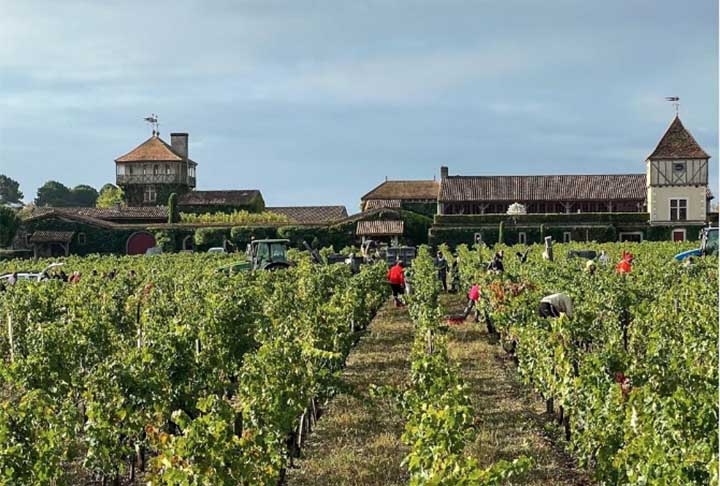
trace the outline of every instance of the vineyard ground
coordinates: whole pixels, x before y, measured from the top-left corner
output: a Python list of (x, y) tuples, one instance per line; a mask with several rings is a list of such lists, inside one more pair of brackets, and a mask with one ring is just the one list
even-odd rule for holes
[[(288, 485), (386, 485), (407, 484), (407, 475), (400, 465), (408, 450), (400, 441), (405, 421), (391, 403), (379, 403), (367, 395), (370, 384), (401, 386), (409, 374), (409, 356), (413, 338), (413, 325), (407, 312), (386, 304), (379, 312), (358, 345), (349, 356), (342, 380), (350, 387), (331, 401), (303, 449), (302, 458), (295, 461), (297, 467), (288, 471)], [(593, 485), (586, 472), (577, 469), (559, 441), (560, 431), (544, 413), (544, 403), (520, 383), (513, 364), (505, 358), (502, 348), (490, 342), (484, 326), (472, 324), (469, 319), (466, 324), (451, 327), (449, 350), (452, 360), (459, 364), (463, 379), (469, 385), (480, 432), (476, 441), (468, 446), (467, 453), (477, 458), (482, 467), (501, 459), (512, 460), (522, 455), (532, 457), (536, 464), (525, 476), (513, 479), (513, 484), (542, 485)], [(443, 295), (440, 302), (449, 313), (459, 313), (464, 303), (458, 295)]]
[(297, 468), (288, 470), (288, 485), (399, 485), (407, 483), (407, 473), (399, 466), (408, 449), (400, 442), (405, 420), (391, 403), (379, 403), (377, 399), (372, 399), (368, 396), (370, 384), (399, 386), (408, 378), (410, 351), (413, 340), (413, 325), (405, 310), (396, 309), (388, 303), (381, 308), (364, 336), (350, 354), (342, 378), (349, 388), (333, 398), (319, 420), (317, 426), (303, 447), (302, 458), (295, 461)]
[[(514, 364), (507, 359), (502, 347), (491, 342), (484, 324), (473, 324), (470, 318), (464, 324), (452, 325), (448, 347), (452, 361), (460, 365), (462, 378), (470, 388), (479, 432), (476, 441), (468, 446), (467, 454), (477, 458), (481, 466), (488, 466), (501, 459), (510, 461), (522, 455), (534, 458), (534, 467), (521, 478), (514, 479), (512, 484), (541, 485), (594, 485), (586, 472), (577, 469), (559, 441), (560, 431), (545, 413), (545, 404), (519, 381)], [(441, 303), (447, 314), (461, 314), (465, 302), (460, 295), (442, 294)]]

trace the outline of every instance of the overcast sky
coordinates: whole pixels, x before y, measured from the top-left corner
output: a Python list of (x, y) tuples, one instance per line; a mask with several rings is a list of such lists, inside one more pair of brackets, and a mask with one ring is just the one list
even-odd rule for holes
[(53, 178), (70, 186), (114, 182), (114, 160), (151, 136), (143, 116), (159, 114), (161, 137), (168, 141), (170, 131), (188, 131), (190, 156), (198, 163), (198, 189), (260, 189), (270, 206), (343, 204), (356, 213), (360, 197), (385, 179), (431, 179), (446, 164), (452, 174), (477, 175), (508, 174), (643, 173), (645, 157), (652, 151), (675, 113), (664, 96), (681, 96), (680, 118), (711, 157), (712, 190), (718, 195), (718, 102), (717, 1), (603, 0), (387, 1), (274, 1), (184, 0), (162, 1), (0, 0), (0, 172), (18, 180), (28, 202), (42, 183)]

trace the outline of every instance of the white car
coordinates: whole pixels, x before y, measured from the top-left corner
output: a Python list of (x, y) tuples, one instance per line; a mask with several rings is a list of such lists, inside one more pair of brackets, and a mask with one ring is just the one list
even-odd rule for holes
[[(19, 280), (27, 280), (40, 281), (49, 279), (49, 275), (48, 272), (53, 268), (64, 265), (65, 264), (61, 262), (51, 264), (40, 272), (17, 272), (16, 278)], [(0, 275), (0, 282), (7, 282), (13, 274), (12, 272)]]
[(213, 247), (209, 249), (208, 248), (208, 253), (218, 254), (222, 254), (226, 253), (225, 249), (222, 247)]

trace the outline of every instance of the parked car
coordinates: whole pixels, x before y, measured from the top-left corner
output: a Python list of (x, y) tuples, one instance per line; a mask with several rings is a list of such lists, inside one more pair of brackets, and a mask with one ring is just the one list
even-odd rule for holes
[(218, 254), (222, 254), (226, 253), (225, 249), (222, 247), (213, 247), (208, 250), (208, 253)]
[[(39, 272), (30, 271), (26, 272), (17, 272), (17, 280), (27, 280), (40, 281), (49, 279), (49, 270), (56, 267), (64, 265), (65, 264), (61, 262), (57, 262), (51, 264), (41, 271)], [(10, 278), (14, 272), (4, 274), (0, 275), (0, 282), (7, 282)]]

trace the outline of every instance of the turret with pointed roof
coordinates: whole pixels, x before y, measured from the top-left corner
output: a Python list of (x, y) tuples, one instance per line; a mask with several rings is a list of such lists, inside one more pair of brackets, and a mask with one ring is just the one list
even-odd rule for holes
[(676, 115), (655, 149), (647, 158), (649, 160), (672, 159), (707, 159), (710, 157), (699, 145), (694, 138), (686, 129), (677, 115)]
[(710, 156), (702, 148), (682, 123), (679, 117), (675, 116), (654, 150), (646, 159), (647, 169), (646, 177), (648, 210), (651, 224), (668, 224), (679, 228), (673, 234), (673, 238), (686, 239), (685, 227), (689, 224), (701, 224), (706, 220), (710, 196), (708, 189), (708, 164)]
[(180, 195), (192, 190), (196, 185), (196, 171), (197, 163), (188, 157), (188, 133), (171, 133), (171, 145), (160, 139), (158, 132), (153, 132), (153, 136), (129, 152), (115, 159), (116, 167), (116, 182), (125, 192), (126, 203), (130, 206), (153, 206), (165, 204), (170, 194), (174, 192)]

